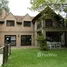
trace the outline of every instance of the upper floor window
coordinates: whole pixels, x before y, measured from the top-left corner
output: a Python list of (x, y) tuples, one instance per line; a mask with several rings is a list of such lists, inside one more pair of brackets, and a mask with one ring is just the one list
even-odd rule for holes
[(3, 24), (4, 22), (5, 21), (0, 21), (0, 24)]
[(48, 27), (52, 26), (52, 19), (46, 19), (45, 21), (46, 27)]
[(12, 20), (7, 20), (6, 25), (9, 26), (15, 26), (15, 22)]
[(31, 21), (24, 21), (24, 27), (31, 27)]

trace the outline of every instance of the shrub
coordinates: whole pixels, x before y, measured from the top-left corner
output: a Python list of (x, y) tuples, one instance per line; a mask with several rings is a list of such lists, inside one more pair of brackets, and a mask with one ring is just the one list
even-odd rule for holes
[(45, 40), (43, 35), (39, 35), (37, 38), (38, 45), (41, 50), (47, 50), (47, 45), (46, 38)]

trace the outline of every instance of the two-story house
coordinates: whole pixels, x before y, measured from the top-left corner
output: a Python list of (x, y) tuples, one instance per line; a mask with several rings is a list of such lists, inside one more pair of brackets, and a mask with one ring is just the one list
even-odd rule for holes
[[(52, 10), (54, 9), (51, 9), (48, 5), (44, 10), (40, 12), (37, 16), (33, 18), (32, 22), (36, 23), (35, 24), (35, 34), (37, 40), (37, 34), (38, 35), (42, 34), (41, 33), (45, 36), (44, 37), (47, 41), (54, 42), (61, 42), (61, 46), (67, 47), (67, 28), (65, 23), (64, 22), (64, 18), (61, 16), (57, 14)], [(35, 42), (37, 45), (37, 41)]]
[(34, 46), (34, 23), (32, 21), (33, 17), (32, 17), (28, 14), (27, 14), (24, 16), (16, 16), (11, 13), (11, 12), (7, 14), (5, 8), (3, 8), (2, 11), (2, 15), (0, 17), (0, 45), (2, 45), (9, 44), (10, 42), (11, 46), (18, 46), (16, 47), (25, 46)]

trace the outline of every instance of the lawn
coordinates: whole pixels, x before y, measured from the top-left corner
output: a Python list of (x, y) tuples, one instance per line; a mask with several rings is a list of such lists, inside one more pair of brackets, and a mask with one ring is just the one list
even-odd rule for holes
[[(67, 67), (67, 49), (57, 50), (41, 51), (39, 49), (33, 48), (28, 48), (26, 49), (12, 49), (12, 53), (10, 57), (9, 58), (7, 65), (6, 63), (4, 67)], [(39, 53), (40, 53), (40, 54), (39, 55)], [(50, 54), (51, 54), (51, 55), (50, 56)], [(53, 54), (53, 55), (52, 56), (52, 54)]]

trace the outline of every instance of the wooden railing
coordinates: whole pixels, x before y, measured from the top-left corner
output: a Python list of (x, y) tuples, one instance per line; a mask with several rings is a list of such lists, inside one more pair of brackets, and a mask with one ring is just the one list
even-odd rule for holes
[(6, 43), (5, 46), (0, 47), (0, 57), (1, 55), (0, 60), (0, 66), (5, 64), (6, 62), (7, 64), (8, 58), (8, 57), (11, 53), (11, 48), (10, 44), (7, 45)]

